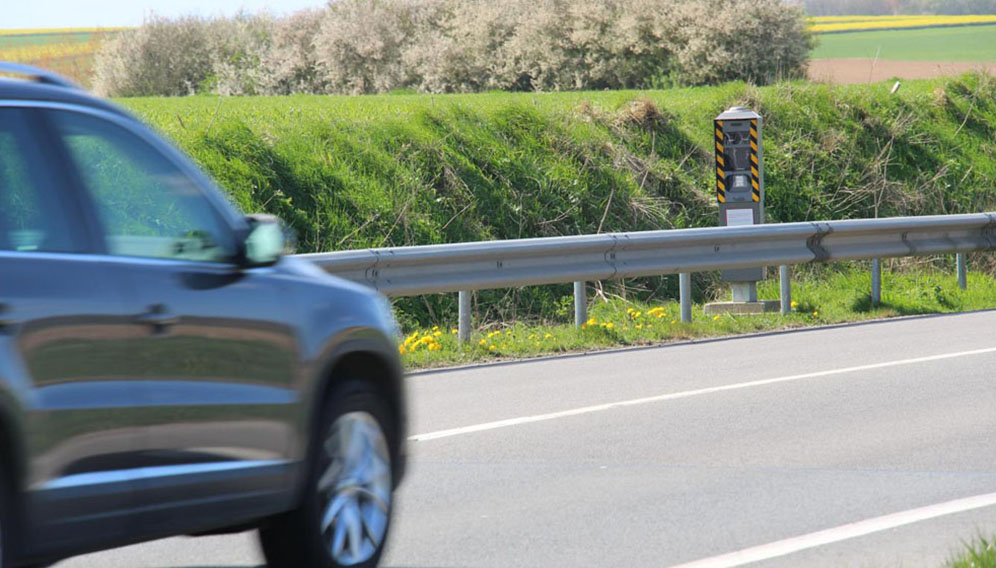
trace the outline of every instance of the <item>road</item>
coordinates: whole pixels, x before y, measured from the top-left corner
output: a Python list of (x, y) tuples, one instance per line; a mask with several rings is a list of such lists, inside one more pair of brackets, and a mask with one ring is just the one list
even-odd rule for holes
[[(398, 496), (398, 512), (385, 567), (512, 566), (668, 566), (713, 558), (699, 566), (740, 565), (739, 561), (714, 557), (751, 548), (757, 566), (938, 566), (978, 532), (996, 535), (996, 376), (996, 311), (907, 319), (424, 373), (410, 378), (413, 412), (410, 474)], [(263, 562), (250, 533), (223, 537), (169, 539), (64, 561), (58, 568), (220, 568), (260, 566)]]

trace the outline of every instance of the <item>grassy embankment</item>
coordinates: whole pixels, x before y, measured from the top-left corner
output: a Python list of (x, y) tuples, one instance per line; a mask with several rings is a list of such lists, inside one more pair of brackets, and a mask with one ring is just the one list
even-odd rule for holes
[[(797, 83), (757, 89), (740, 84), (668, 91), (424, 96), (134, 99), (122, 102), (175, 139), (220, 181), (240, 207), (277, 213), (295, 226), (305, 251), (715, 225), (715, 201), (711, 194), (711, 119), (724, 108), (740, 103), (758, 109), (765, 117), (768, 222), (983, 211), (994, 207), (992, 180), (996, 178), (996, 80), (972, 75), (961, 79), (908, 83), (898, 95), (889, 95), (889, 84), (837, 87)], [(692, 327), (672, 323), (677, 285), (673, 276), (605, 284), (602, 297), (592, 292), (594, 325), (577, 333), (570, 328), (569, 285), (476, 293), (477, 334), (466, 352), (448, 345), (456, 318), (453, 295), (398, 300), (397, 304), (405, 330), (439, 331), (407, 357), (414, 366), (521, 355), (908, 313), (982, 308), (995, 306), (992, 281), (974, 278), (967, 294), (954, 291), (949, 258), (886, 281), (886, 305), (880, 311), (867, 309), (867, 271), (838, 267), (800, 270), (797, 313), (784, 320), (779, 317), (699, 319)], [(696, 300), (702, 302), (726, 293), (714, 273), (696, 278)], [(640, 328), (626, 308), (646, 314), (655, 306), (669, 313)], [(973, 268), (989, 270), (989, 255), (979, 255)], [(774, 298), (774, 284), (767, 283), (761, 294)], [(517, 328), (512, 337), (494, 331)]]

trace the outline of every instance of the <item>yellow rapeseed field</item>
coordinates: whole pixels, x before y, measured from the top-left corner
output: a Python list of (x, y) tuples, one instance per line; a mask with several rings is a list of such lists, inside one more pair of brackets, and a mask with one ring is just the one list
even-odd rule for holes
[(996, 24), (996, 15), (975, 15), (953, 16), (916, 15), (914, 16), (834, 16), (809, 18), (810, 30), (819, 33), (883, 30), (936, 27), (961, 26), (969, 25)]

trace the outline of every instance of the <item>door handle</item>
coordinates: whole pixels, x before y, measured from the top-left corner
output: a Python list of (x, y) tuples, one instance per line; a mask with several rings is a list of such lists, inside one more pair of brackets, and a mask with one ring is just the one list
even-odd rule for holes
[(149, 311), (135, 317), (136, 323), (152, 326), (156, 331), (160, 331), (165, 328), (179, 323), (179, 318), (169, 312), (165, 305), (161, 304), (156, 304), (149, 307)]

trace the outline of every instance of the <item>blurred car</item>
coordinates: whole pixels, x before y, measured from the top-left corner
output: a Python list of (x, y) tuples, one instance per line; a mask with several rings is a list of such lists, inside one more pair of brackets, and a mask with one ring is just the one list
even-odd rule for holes
[(328, 275), (309, 263), (287, 256), (287, 231), (273, 216), (242, 216), (186, 157), (118, 107), (90, 96), (54, 74), (19, 65), (0, 62), (0, 72), (23, 78), (0, 78), (0, 475), (0, 567), (44, 564), (72, 555), (173, 535), (216, 534), (257, 528), (270, 567), (376, 566), (384, 547), (392, 512), (392, 494), (404, 472), (405, 404), (395, 322), (388, 302), (370, 290)]

